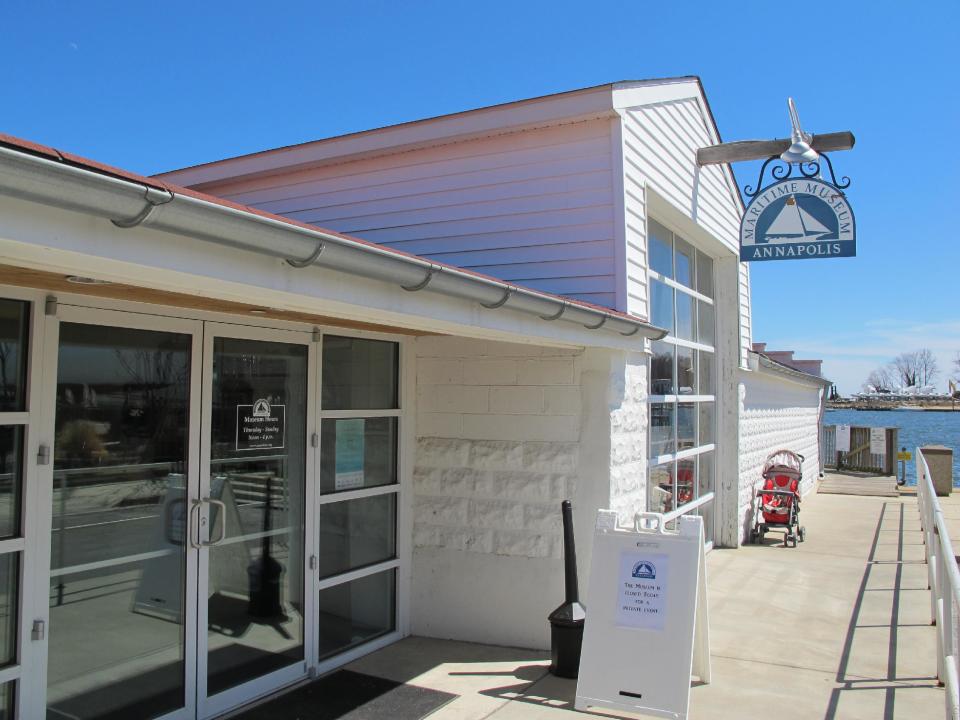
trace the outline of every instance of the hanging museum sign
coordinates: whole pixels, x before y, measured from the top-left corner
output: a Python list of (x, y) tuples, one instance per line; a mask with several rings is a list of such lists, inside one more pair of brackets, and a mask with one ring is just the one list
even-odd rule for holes
[(776, 165), (771, 173), (777, 181), (761, 190), (762, 180), (768, 164), (780, 158), (771, 158), (763, 164), (756, 192), (746, 186), (745, 193), (750, 200), (741, 222), (740, 235), (741, 245), (740, 258), (743, 262), (836, 257), (852, 257), (856, 255), (856, 227), (853, 211), (843, 190), (851, 184), (847, 177), (837, 184), (829, 159), (821, 154), (820, 159), (826, 161), (833, 183), (820, 177), (820, 162)]

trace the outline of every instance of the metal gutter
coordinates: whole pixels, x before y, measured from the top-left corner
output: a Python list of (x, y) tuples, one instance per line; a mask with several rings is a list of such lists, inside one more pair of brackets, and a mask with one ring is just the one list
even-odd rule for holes
[(0, 193), (35, 202), (106, 218), (120, 228), (148, 227), (230, 247), (286, 259), (291, 266), (303, 269), (314, 265), (395, 284), (410, 292), (423, 290), (474, 301), (491, 310), (502, 307), (539, 316), (542, 320), (575, 323), (588, 329), (641, 338), (660, 339), (667, 332), (636, 317), (516, 285), (393, 250), (355, 238), (342, 235), (158, 181), (153, 181), (69, 157), (46, 148), (12, 147), (0, 144)]

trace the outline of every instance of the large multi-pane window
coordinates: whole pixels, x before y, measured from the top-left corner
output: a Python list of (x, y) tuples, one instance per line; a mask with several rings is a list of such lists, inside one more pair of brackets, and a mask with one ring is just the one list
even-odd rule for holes
[(319, 606), (319, 652), (321, 660), (396, 630), (397, 544), (399, 405), (399, 344), (388, 341), (324, 335), (322, 361), (320, 507), (318, 522), (320, 537), (318, 567), (320, 579)]
[[(666, 337), (651, 344), (649, 399), (650, 404), (648, 508), (656, 512), (670, 512), (708, 496), (714, 489), (715, 407), (715, 339), (716, 335), (713, 260), (679, 235), (651, 219), (648, 227), (650, 314), (652, 323), (669, 331)], [(702, 504), (695, 510), (704, 516), (707, 541), (712, 537), (712, 502)]]

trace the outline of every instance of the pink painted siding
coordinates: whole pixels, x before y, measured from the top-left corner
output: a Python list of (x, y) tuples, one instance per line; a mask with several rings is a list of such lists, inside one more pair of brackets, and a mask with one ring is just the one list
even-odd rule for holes
[[(265, 210), (354, 235), (404, 251), (456, 265), (531, 287), (616, 308), (610, 120), (602, 119), (514, 133), (269, 175), (203, 185), (204, 191)], [(291, 167), (299, 163), (296, 151), (288, 153)]]

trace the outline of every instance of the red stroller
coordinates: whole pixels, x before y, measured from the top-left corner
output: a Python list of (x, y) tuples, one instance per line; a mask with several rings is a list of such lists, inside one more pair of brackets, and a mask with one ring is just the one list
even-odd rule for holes
[(763, 487), (757, 493), (759, 512), (755, 512), (755, 524), (750, 537), (751, 543), (762, 542), (765, 535), (772, 528), (784, 530), (784, 546), (796, 547), (798, 539), (802, 543), (805, 539), (805, 528), (799, 525), (799, 515), (800, 497), (799, 486), (802, 479), (802, 466), (803, 456), (789, 450), (782, 449), (774, 452), (766, 460), (762, 474), (764, 480)]

